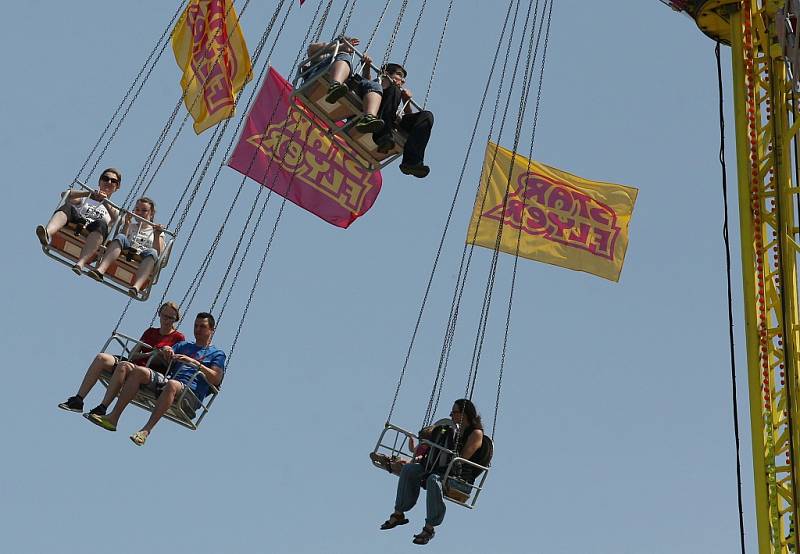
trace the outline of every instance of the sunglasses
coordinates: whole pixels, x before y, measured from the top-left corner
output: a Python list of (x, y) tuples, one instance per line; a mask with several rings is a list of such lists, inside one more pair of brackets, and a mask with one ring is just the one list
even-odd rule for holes
[(110, 177), (106, 175), (102, 175), (100, 178), (101, 183), (102, 182), (108, 182), (116, 185), (119, 184), (119, 180), (113, 177)]

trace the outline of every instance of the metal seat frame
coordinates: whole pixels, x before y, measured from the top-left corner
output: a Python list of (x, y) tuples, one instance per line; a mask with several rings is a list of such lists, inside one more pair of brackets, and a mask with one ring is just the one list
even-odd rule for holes
[[(163, 417), (189, 429), (196, 430), (200, 425), (219, 393), (219, 388), (208, 383), (210, 392), (203, 401), (200, 401), (189, 386), (198, 378), (204, 378), (203, 374), (198, 370), (184, 387), (181, 393), (175, 400)], [(130, 360), (145, 349), (152, 347), (134, 338), (115, 331), (106, 342), (101, 350), (108, 353), (110, 348), (114, 348), (117, 355)], [(157, 402), (157, 395), (147, 388), (140, 387), (139, 391), (131, 403), (151, 413)], [(111, 372), (103, 371), (100, 377), (100, 382), (107, 388), (112, 376)], [(148, 360), (146, 365), (148, 368), (154, 357), (154, 353)], [(170, 373), (170, 367), (165, 374), (169, 377)], [(196, 408), (190, 409), (193, 404)]]
[[(351, 63), (355, 69), (352, 73), (360, 73), (364, 66), (363, 54), (344, 38), (340, 38), (330, 43), (322, 52), (308, 58), (299, 64), (296, 75), (292, 83), (294, 90), (292, 97), (300, 101), (300, 112), (308, 119), (322, 128), (329, 136), (341, 138), (338, 144), (344, 143), (347, 152), (361, 165), (369, 171), (381, 170), (401, 155), (408, 136), (403, 130), (392, 129), (392, 137), (395, 144), (394, 148), (386, 153), (378, 152), (378, 145), (373, 141), (371, 133), (358, 133), (354, 127), (364, 115), (362, 99), (351, 90), (335, 103), (331, 104), (324, 100), (331, 82), (329, 71), (319, 69), (323, 66), (328, 67), (344, 45), (353, 50), (353, 62), (358, 58), (359, 64)], [(398, 118), (403, 115), (408, 104), (420, 112), (422, 108), (411, 99), (400, 103), (397, 114)], [(370, 68), (380, 74), (379, 68), (370, 63)], [(306, 110), (310, 111), (315, 117), (311, 118)]]
[[(79, 257), (88, 233), (84, 227), (72, 223), (68, 223), (52, 236), (50, 244), (42, 247), (43, 252), (49, 257), (67, 266), (73, 266)], [(132, 250), (124, 250), (109, 268), (102, 283), (109, 287), (126, 295), (133, 284), (135, 276), (142, 258)], [(164, 229), (163, 234), (166, 235), (165, 246), (154, 265), (153, 273), (134, 299), (145, 302), (149, 297), (152, 286), (157, 283), (161, 271), (168, 263), (171, 253), (175, 236), (174, 232)], [(93, 261), (99, 261), (106, 250), (108, 245), (119, 233), (124, 226), (124, 214), (130, 214), (132, 218), (153, 225), (153, 223), (108, 201), (119, 213), (109, 227), (109, 234), (101, 244)], [(69, 191), (64, 191), (56, 210), (66, 203)], [(92, 189), (76, 179), (73, 183), (88, 191)]]
[[(441, 479), (443, 486), (443, 496), (446, 500), (470, 509), (474, 509), (480, 494), (483, 490), (490, 466), (483, 466), (459, 456), (457, 452), (447, 449), (442, 446), (425, 439), (419, 439), (417, 435), (407, 430), (387, 422), (384, 427), (372, 452), (375, 455), (383, 455), (396, 460), (407, 463), (412, 462), (412, 457), (402, 451), (408, 439), (412, 438), (419, 444), (424, 444), (438, 451), (436, 455), (432, 457), (429, 450), (428, 459), (428, 469), (438, 460), (440, 456), (446, 455), (451, 458)], [(483, 471), (476, 483), (470, 483), (453, 474), (453, 468), (457, 465), (468, 465)], [(447, 486), (451, 479), (469, 489), (468, 493), (453, 489)], [(372, 462), (374, 466), (385, 471), (385, 467), (379, 463), (371, 456)]]

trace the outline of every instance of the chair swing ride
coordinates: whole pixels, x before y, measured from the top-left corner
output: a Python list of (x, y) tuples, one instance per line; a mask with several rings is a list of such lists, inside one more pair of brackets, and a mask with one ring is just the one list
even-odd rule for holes
[[(525, 71), (514, 146), (518, 145), (538, 58), (541, 69), (538, 82), (541, 87), (553, 0), (545, 1), (540, 14), (528, 8), (519, 44), (514, 43), (515, 26), (505, 35), (513, 6), (519, 12), (521, 0), (509, 0), (506, 16), (451, 206), (389, 414), (370, 457), (374, 466), (397, 475), (402, 464), (414, 461), (414, 455), (403, 451), (409, 441), (417, 443), (427, 452), (422, 460), (442, 478), (445, 499), (466, 508), (474, 508), (488, 476), (500, 398), (512, 297), (509, 297), (502, 358), (498, 375), (494, 419), (491, 431), (484, 436), (491, 454), (481, 463), (460, 457), (458, 440), (449, 445), (429, 439), (390, 422), (441, 253), (490, 85), (498, 81), (495, 72), (501, 50), (516, 54), (518, 66), (527, 39), (528, 49)], [(353, 67), (358, 73), (367, 66), (379, 75), (390, 57), (409, 0), (403, 0), (380, 67), (365, 61), (365, 54), (380, 28), (389, 0), (362, 52), (346, 34), (356, 2), (345, 1), (325, 52), (300, 59), (305, 45), (319, 40), (332, 9), (333, 0), (320, 0), (292, 67), (297, 67), (293, 83), (292, 102), (306, 119), (337, 144), (347, 158), (370, 173), (377, 172), (394, 162), (401, 154), (407, 137), (402, 130), (392, 129), (393, 147), (380, 149), (369, 134), (353, 132), (364, 112), (360, 97), (350, 91), (335, 102), (325, 100), (331, 81), (326, 66), (341, 50), (350, 53)], [(113, 330), (101, 350), (130, 360), (150, 347), (119, 329), (133, 300), (147, 301), (163, 270), (172, 266), (172, 273), (158, 303), (163, 304), (194, 235), (202, 212), (226, 162), (220, 162), (180, 252), (172, 253), (188, 217), (231, 119), (226, 119), (216, 126), (180, 199), (164, 229), (167, 239), (145, 288), (128, 300)], [(190, 116), (191, 106), (171, 141), (167, 141), (181, 103), (190, 104), (184, 93), (167, 121), (125, 200), (120, 205), (112, 204), (118, 213), (95, 258), (100, 260), (109, 243), (121, 230), (126, 217), (150, 225), (155, 224), (132, 213), (131, 202), (148, 191)], [(137, 98), (169, 38), (169, 29), (184, 10), (183, 0), (71, 185), (91, 193), (92, 189), (84, 184), (94, 171)], [(258, 190), (209, 311), (218, 309), (220, 322), (257, 234), (274, 188), (264, 180)], [(431, 428), (445, 382), (445, 376), (474, 246), (464, 249), (441, 354), (422, 428)], [(221, 390), (211, 386), (209, 395), (201, 402), (187, 386), (164, 417), (191, 430), (198, 429)], [(262, 63), (256, 82), (261, 81), (269, 67), (268, 58), (278, 41), (295, 2), (280, 0), (252, 56), (253, 68)], [(88, 236), (85, 226), (69, 224), (42, 245), (44, 253), (63, 264), (72, 265), (78, 258)], [(187, 312), (208, 269), (249, 175), (246, 171), (206, 254), (178, 305)], [(473, 399), (497, 266), (497, 250), (490, 265), (471, 366), (467, 378), (467, 398)], [(134, 249), (123, 253), (110, 268), (103, 283), (117, 291), (127, 293), (142, 257)], [(229, 352), (231, 359), (276, 233), (288, 194), (279, 193), (283, 198), (258, 267)], [(227, 160), (257, 92), (253, 88), (221, 160)], [(454, 2), (449, 0), (428, 85), (429, 93)], [(142, 389), (132, 403), (151, 412), (155, 406), (155, 395)], [(489, 137), (493, 134), (506, 74), (505, 67), (500, 78)], [(428, 1), (423, 1), (403, 61), (405, 65)], [(411, 99), (401, 103), (397, 116), (424, 108)], [(515, 71), (507, 90), (506, 113), (510, 106), (516, 75)], [(450, 420), (436, 422), (458, 436), (459, 428)], [(265, 44), (274, 31), (270, 53), (264, 56)], [(465, 467), (471, 468), (473, 479), (461, 478)], [(112, 374), (104, 372), (100, 380), (107, 387)], [(90, 168), (89, 163), (105, 139), (105, 143)], [(503, 136), (505, 113), (496, 135)], [(238, 16), (243, 16), (249, 2), (245, 2)], [(276, 24), (285, 6), (282, 21), (275, 31)], [(192, 379), (205, 379), (199, 371)], [(240, 108), (242, 98), (238, 97), (234, 103)], [(265, 187), (269, 191), (259, 205)], [(543, 36), (544, 46), (538, 55)], [(249, 229), (249, 238), (243, 247)]]

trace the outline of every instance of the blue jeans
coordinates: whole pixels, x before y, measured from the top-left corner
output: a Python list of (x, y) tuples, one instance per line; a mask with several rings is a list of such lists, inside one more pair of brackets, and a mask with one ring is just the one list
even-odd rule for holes
[[(133, 248), (133, 246), (130, 240), (126, 235), (122, 234), (118, 234), (114, 239), (114, 241), (118, 242), (123, 250)], [(146, 248), (137, 252), (144, 258), (148, 256), (152, 257), (157, 260), (158, 256), (158, 252), (153, 248)]]
[[(420, 492), (422, 478), (425, 472), (424, 466), (417, 463), (408, 463), (403, 466), (399, 478), (395, 507), (396, 512), (405, 512), (411, 509), (416, 503)], [(446, 509), (441, 486), (441, 476), (431, 473), (426, 479), (426, 524), (433, 527), (440, 525), (444, 518)], [(450, 486), (468, 493), (471, 492), (471, 487), (450, 479)]]

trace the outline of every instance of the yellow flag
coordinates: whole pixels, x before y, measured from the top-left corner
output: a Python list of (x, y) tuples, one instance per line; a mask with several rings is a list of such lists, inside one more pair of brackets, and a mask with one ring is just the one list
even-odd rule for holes
[(194, 130), (198, 134), (234, 114), (235, 97), (251, 77), (251, 60), (231, 0), (190, 0), (186, 8), (177, 23), (172, 36), (172, 46), (178, 65), (183, 71), (181, 86), (184, 92), (184, 102), (194, 121)]
[[(467, 242), (495, 250), (499, 227), (503, 225), (499, 251), (513, 254), (518, 251), (520, 256), (571, 269), (588, 272), (618, 282), (628, 243), (628, 228), (638, 190), (631, 187), (588, 180), (528, 159), (490, 142), (487, 146), (483, 169), (483, 176), (467, 234)], [(503, 200), (508, 186), (509, 195), (504, 211)]]

